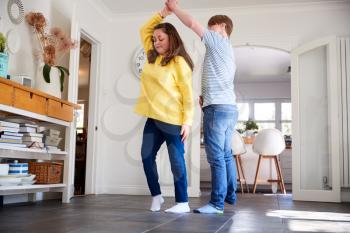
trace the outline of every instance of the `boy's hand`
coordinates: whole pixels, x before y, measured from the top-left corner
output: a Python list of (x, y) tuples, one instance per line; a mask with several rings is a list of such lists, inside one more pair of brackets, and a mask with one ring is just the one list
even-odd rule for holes
[(201, 96), (199, 96), (199, 104), (202, 108), (203, 104), (203, 97)]
[(165, 4), (171, 11), (174, 11), (177, 7), (177, 0), (167, 0)]
[(181, 137), (182, 142), (184, 142), (187, 138), (190, 132), (190, 126), (188, 125), (184, 125), (186, 124), (182, 125), (181, 130), (182, 139)]
[(163, 18), (167, 17), (167, 16), (172, 14), (171, 10), (166, 6), (160, 11), (160, 14)]

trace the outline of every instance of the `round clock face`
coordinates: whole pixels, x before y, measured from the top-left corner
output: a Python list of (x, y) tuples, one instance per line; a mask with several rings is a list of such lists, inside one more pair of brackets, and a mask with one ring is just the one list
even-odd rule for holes
[(143, 67), (147, 60), (147, 57), (145, 52), (143, 48), (144, 47), (140, 47), (136, 49), (133, 62), (134, 62), (133, 68), (134, 72), (137, 77), (140, 77), (141, 73), (143, 69)]
[(23, 21), (24, 17), (24, 9), (23, 4), (21, 0), (9, 0), (8, 3), (7, 8), (9, 17), (12, 23), (16, 24), (20, 24)]

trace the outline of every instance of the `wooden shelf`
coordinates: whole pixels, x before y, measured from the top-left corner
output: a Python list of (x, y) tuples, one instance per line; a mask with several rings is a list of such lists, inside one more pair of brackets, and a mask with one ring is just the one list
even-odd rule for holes
[(66, 187), (66, 185), (64, 184), (37, 184), (39, 185), (33, 184), (35, 185), (28, 185), (8, 186), (0, 186), (0, 195), (6, 195), (23, 194), (27, 193), (46, 192), (62, 192), (62, 189)]
[(0, 146), (0, 158), (9, 158), (26, 159), (30, 159), (51, 160), (65, 160), (67, 156), (68, 153), (64, 151), (59, 152), (59, 151), (52, 152), (44, 150), (38, 149), (22, 148), (10, 147)]

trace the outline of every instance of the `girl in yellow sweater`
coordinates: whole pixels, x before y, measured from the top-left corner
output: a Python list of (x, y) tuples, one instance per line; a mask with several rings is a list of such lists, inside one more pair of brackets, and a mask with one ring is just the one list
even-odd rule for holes
[(159, 149), (164, 142), (166, 142), (172, 171), (174, 179), (176, 205), (169, 209), (165, 210), (166, 212), (179, 213), (189, 212), (187, 189), (187, 177), (184, 156), (184, 142), (189, 133), (193, 118), (192, 76), (193, 64), (191, 59), (185, 49), (182, 41), (175, 27), (169, 23), (162, 23), (163, 18), (169, 15), (170, 11), (165, 7), (162, 11), (156, 14), (142, 27), (140, 32), (142, 41), (147, 57), (147, 61), (143, 69), (141, 76), (141, 92), (135, 108), (135, 112), (147, 118), (143, 134), (141, 153), (144, 170), (152, 197), (151, 211), (159, 211), (164, 200), (161, 195), (156, 163), (156, 156)]

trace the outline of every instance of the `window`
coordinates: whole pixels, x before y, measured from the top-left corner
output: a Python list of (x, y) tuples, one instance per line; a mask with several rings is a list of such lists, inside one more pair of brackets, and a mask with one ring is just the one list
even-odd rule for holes
[(244, 122), (250, 119), (255, 120), (258, 126), (259, 126), (259, 130), (269, 128), (276, 128), (280, 130), (285, 135), (292, 135), (292, 108), (290, 100), (285, 100), (275, 99), (273, 100), (265, 100), (267, 101), (259, 100), (252, 100), (248, 102), (238, 102), (237, 105), (239, 112), (238, 123), (237, 121), (236, 129), (240, 129), (244, 130)]
[(292, 133), (292, 108), (291, 103), (287, 103), (287, 102), (285, 103), (281, 103), (281, 130), (284, 135), (291, 135)]
[(254, 103), (254, 119), (257, 121), (266, 121), (270, 120), (274, 121), (275, 119), (275, 103)]

